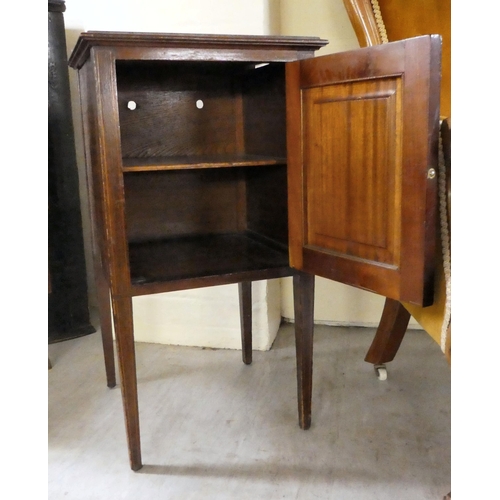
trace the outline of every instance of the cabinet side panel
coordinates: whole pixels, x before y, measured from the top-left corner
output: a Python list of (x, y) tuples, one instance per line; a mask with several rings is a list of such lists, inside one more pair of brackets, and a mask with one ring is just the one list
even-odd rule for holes
[(244, 124), (245, 152), (249, 154), (286, 157), (286, 117), (284, 64), (271, 64), (267, 66), (257, 68), (251, 67), (243, 77), (243, 102)]
[(94, 170), (100, 178), (102, 191), (97, 193), (105, 215), (103, 220), (104, 224), (106, 253), (109, 259), (109, 266), (110, 286), (113, 294), (120, 295), (130, 295), (130, 277), (128, 247), (126, 237), (125, 208), (119, 117), (118, 110), (115, 61), (114, 54), (110, 50), (98, 47), (92, 49), (90, 60), (94, 67), (95, 105), (95, 135), (96, 143), (91, 146), (96, 158)]
[(287, 195), (287, 173), (285, 165), (251, 168), (246, 169), (247, 187), (247, 199), (248, 229), (253, 232), (275, 241), (284, 246), (288, 245), (288, 218)]
[(109, 268), (108, 264), (109, 258), (107, 251), (106, 215), (104, 210), (103, 177), (100, 165), (97, 129), (97, 115), (96, 110), (97, 104), (94, 66), (88, 62), (79, 71), (79, 82), (83, 125), (87, 186), (89, 194), (90, 215), (92, 230), (92, 242), (95, 265), (100, 265), (109, 284)]

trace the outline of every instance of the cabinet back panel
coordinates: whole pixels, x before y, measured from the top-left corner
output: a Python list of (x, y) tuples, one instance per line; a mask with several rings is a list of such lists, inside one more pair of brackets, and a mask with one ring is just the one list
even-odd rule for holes
[(244, 230), (246, 216), (244, 180), (241, 169), (209, 169), (196, 171), (175, 171), (128, 173), (124, 175), (127, 231), (129, 241), (137, 241), (154, 240), (176, 236), (225, 233)]
[[(240, 88), (241, 72), (245, 69), (243, 64), (204, 63), (160, 62), (118, 61), (116, 66), (117, 72), (118, 101), (120, 117), (122, 152), (123, 158), (216, 154), (243, 153), (242, 101)], [(128, 109), (128, 102), (135, 102), (135, 110)]]

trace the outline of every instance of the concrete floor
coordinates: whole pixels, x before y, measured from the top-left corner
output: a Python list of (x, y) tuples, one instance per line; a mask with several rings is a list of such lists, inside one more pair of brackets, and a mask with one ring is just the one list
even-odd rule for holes
[(243, 500), (301, 499), (368, 500), (439, 500), (450, 490), (450, 370), (438, 346), (422, 331), (409, 331), (395, 360), (388, 365), (388, 381), (378, 381), (372, 367), (362, 360), (373, 337), (373, 329), (315, 326), (313, 401), (313, 422), (310, 430), (302, 431), (297, 424), (296, 381), (293, 325), (284, 324), (271, 351), (255, 352), (252, 366), (242, 364), (240, 351), (202, 349), (138, 343), (136, 347), (142, 444), (143, 470), (134, 473), (129, 468), (120, 390), (106, 388), (99, 333), (49, 346), (49, 353), (53, 366), (49, 373), (49, 458), (48, 497), (52, 500), (234, 499)]

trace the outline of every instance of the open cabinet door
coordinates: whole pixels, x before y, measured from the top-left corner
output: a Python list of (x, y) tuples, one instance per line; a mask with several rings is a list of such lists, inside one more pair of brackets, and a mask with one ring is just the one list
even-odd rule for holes
[(286, 69), (290, 263), (294, 268), (374, 292), (393, 299), (424, 305), (432, 304), (434, 273), (433, 265), (436, 229), (441, 38), (437, 35), (429, 35), (377, 46), (289, 63)]

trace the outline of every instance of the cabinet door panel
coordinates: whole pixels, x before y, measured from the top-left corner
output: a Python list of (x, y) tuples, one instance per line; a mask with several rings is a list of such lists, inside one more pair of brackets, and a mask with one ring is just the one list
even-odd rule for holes
[(437, 169), (439, 104), (440, 36), (426, 36), (360, 50), (320, 57), (287, 65), (287, 95), (289, 174), (290, 256), (292, 267), (376, 292), (395, 299), (424, 304), (432, 303), (433, 261), (435, 243), (437, 180), (429, 169)]

